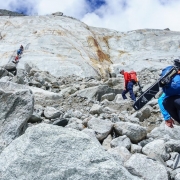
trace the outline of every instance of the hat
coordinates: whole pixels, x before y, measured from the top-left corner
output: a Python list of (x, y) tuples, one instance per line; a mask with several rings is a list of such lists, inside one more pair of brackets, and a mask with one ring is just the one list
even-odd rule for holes
[(179, 68), (180, 68), (180, 60), (179, 59), (175, 59), (174, 61), (174, 65)]
[(124, 71), (124, 69), (120, 69), (119, 72), (122, 73), (120, 72)]

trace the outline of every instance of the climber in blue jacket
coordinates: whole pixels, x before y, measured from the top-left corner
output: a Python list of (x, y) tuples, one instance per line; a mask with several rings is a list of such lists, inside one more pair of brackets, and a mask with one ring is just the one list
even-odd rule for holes
[(171, 96), (167, 96), (164, 92), (158, 100), (158, 102), (160, 109), (165, 121), (165, 123), (167, 126), (172, 128), (174, 123), (173, 119), (179, 123), (180, 123), (180, 95)]
[[(178, 73), (176, 74), (167, 86), (166, 86), (162, 88), (164, 93), (161, 96), (158, 100), (158, 105), (159, 103), (160, 110), (164, 118), (165, 122), (165, 124), (169, 127), (173, 128), (174, 120), (180, 123), (180, 74), (178, 70)], [(179, 70), (180, 66), (180, 60), (176, 60), (178, 59), (174, 60), (176, 68), (177, 66)], [(166, 73), (166, 70), (170, 69), (173, 66), (168, 66), (170, 67), (165, 68), (162, 73)]]

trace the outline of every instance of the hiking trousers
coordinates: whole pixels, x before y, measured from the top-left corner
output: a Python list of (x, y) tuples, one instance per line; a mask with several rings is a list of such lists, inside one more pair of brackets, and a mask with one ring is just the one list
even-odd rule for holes
[(180, 123), (180, 95), (174, 95), (176, 96), (171, 96), (166, 98), (163, 102), (163, 105), (166, 110), (167, 110), (171, 117), (179, 123)]
[(127, 93), (129, 92), (130, 94), (130, 98), (134, 101), (136, 101), (136, 99), (135, 95), (133, 91), (133, 87), (134, 83), (131, 81), (130, 81), (127, 83), (126, 90), (123, 91), (122, 94), (123, 99), (127, 99), (126, 94)]

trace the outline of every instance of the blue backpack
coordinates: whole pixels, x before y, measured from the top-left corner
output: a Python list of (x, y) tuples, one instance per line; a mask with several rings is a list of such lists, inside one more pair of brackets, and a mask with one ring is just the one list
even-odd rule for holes
[[(171, 79), (169, 83), (165, 85), (162, 89), (163, 91), (167, 96), (180, 95), (180, 74), (175, 75), (172, 79)], [(173, 66), (170, 66), (166, 67), (166, 68), (162, 70), (161, 77), (162, 77), (167, 73), (173, 68)]]

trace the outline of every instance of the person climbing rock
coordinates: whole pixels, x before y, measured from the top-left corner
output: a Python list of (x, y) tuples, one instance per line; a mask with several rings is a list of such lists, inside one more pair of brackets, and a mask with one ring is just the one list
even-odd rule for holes
[[(164, 118), (165, 122), (165, 123), (168, 127), (173, 128), (174, 120), (180, 123), (180, 70), (171, 80), (168, 84), (163, 87), (162, 89), (164, 93), (162, 94), (158, 100), (158, 105), (159, 103), (160, 110)], [(174, 62), (175, 66), (178, 67), (178, 71), (180, 68), (180, 60), (176, 59)], [(161, 76), (162, 76), (173, 66), (169, 66), (162, 70), (162, 72)]]
[(24, 48), (21, 44), (20, 49), (23, 53)]
[(16, 56), (15, 59), (16, 63), (18, 61), (19, 57), (20, 56)]
[(21, 49), (18, 49), (17, 54), (17, 56), (20, 56), (22, 53)]
[(18, 54), (12, 62), (16, 64), (17, 63), (19, 62), (19, 57)]
[[(122, 95), (123, 99), (127, 99), (126, 94), (127, 93), (129, 92), (130, 94), (130, 98), (134, 101), (136, 101), (136, 99), (135, 95), (133, 91), (133, 87), (135, 83), (136, 83), (134, 79), (132, 79), (130, 73), (124, 71), (124, 69), (121, 69), (120, 71), (120, 75), (121, 73), (124, 77), (125, 84), (124, 87), (124, 92), (123, 90)], [(134, 70), (133, 72), (135, 73)]]
[(23, 53), (24, 47), (21, 45), (17, 52), (17, 56), (19, 56)]

